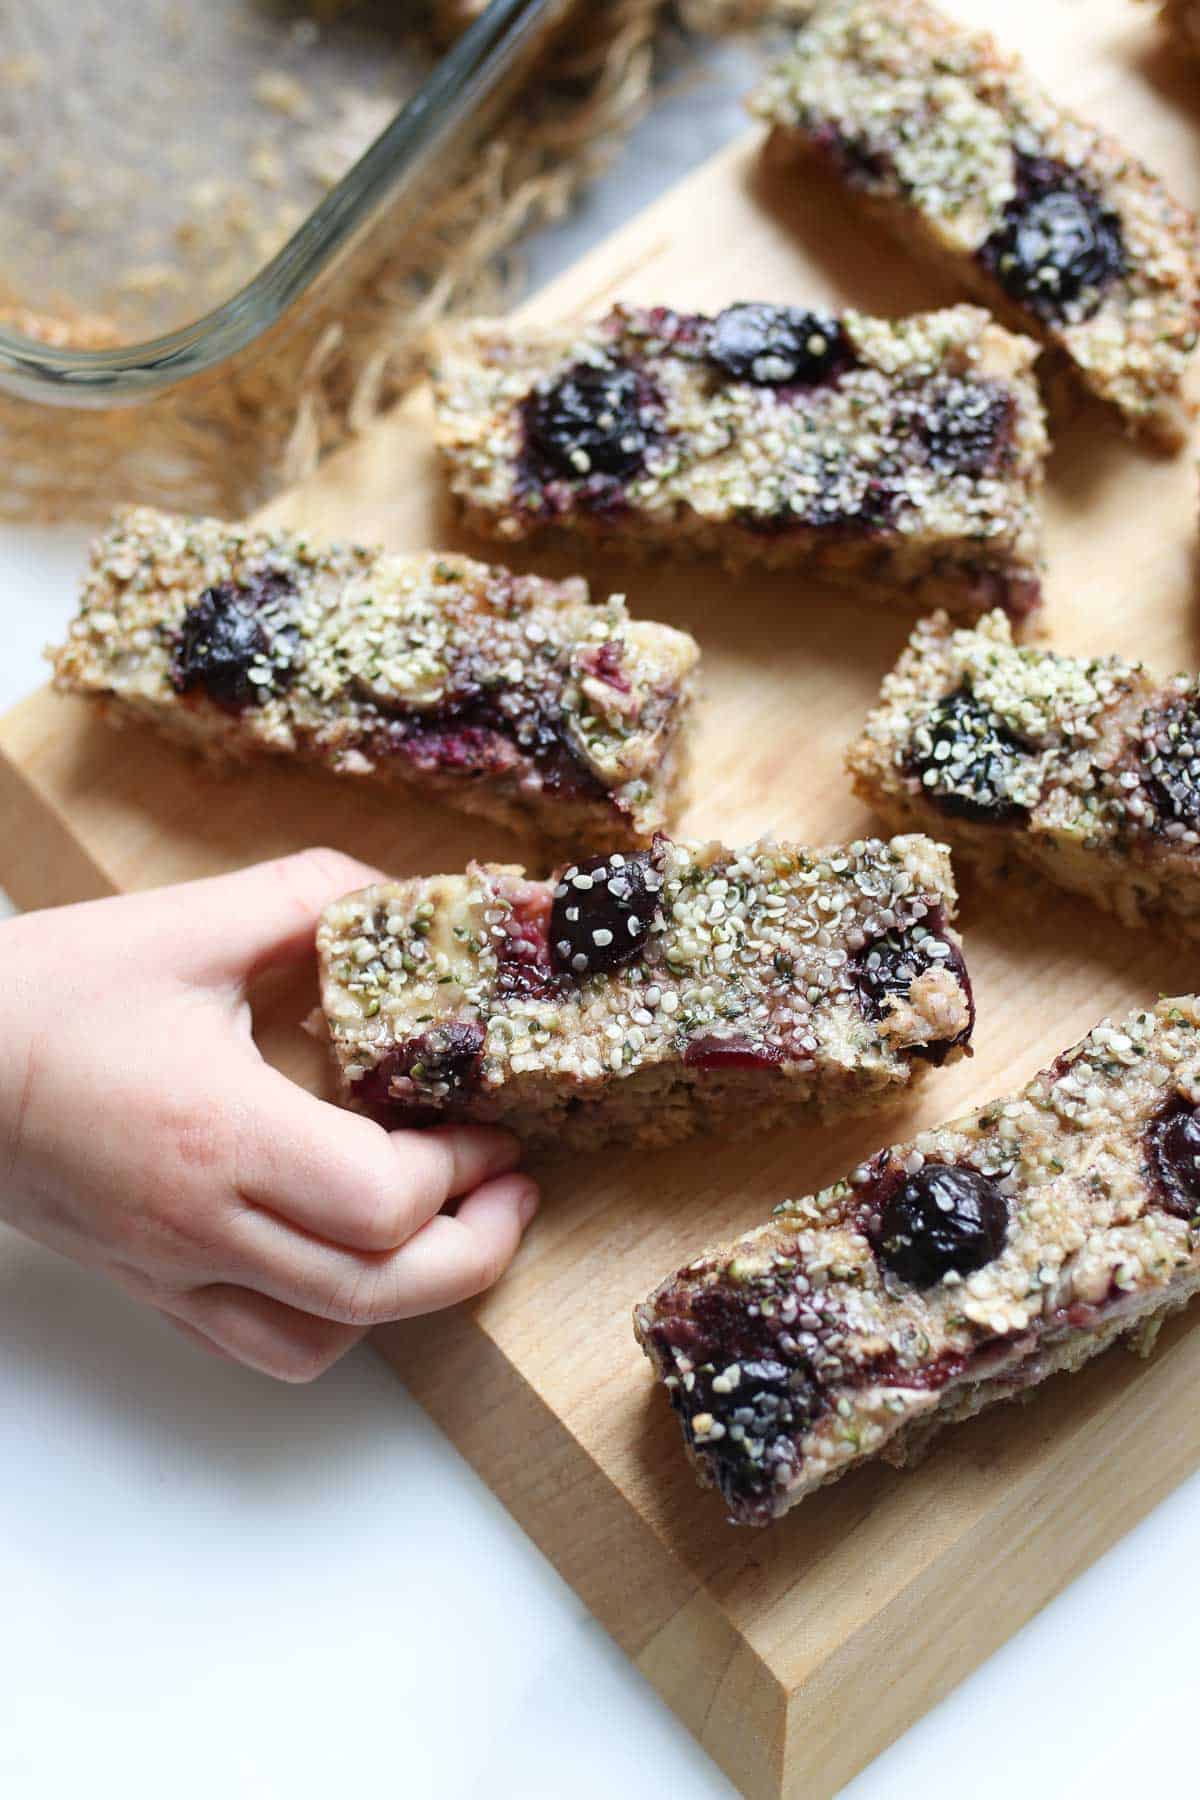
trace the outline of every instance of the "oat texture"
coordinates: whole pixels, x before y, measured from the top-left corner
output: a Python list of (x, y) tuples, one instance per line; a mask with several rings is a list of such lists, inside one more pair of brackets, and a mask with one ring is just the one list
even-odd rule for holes
[[(763, 1228), (698, 1256), (636, 1310), (636, 1333), (668, 1390), (700, 1478), (717, 1486), (735, 1519), (761, 1525), (867, 1458), (904, 1462), (940, 1426), (1023, 1392), (1058, 1370), (1073, 1369), (1123, 1335), (1145, 1348), (1163, 1314), (1186, 1301), (1200, 1282), (1200, 1246), (1192, 1213), (1200, 1201), (1194, 1163), (1179, 1183), (1162, 1157), (1170, 1129), (1190, 1131), (1200, 1092), (1200, 1005), (1188, 996), (1101, 1026), (1017, 1094), (881, 1152), (843, 1180), (811, 1197), (785, 1202)], [(887, 1200), (947, 1167), (982, 1179), (1003, 1223), (996, 1252), (981, 1266), (918, 1286), (889, 1267)]]
[(847, 759), (855, 788), (891, 825), (937, 831), (994, 879), (1013, 867), (1031, 868), (1059, 887), (1086, 895), (1132, 926), (1162, 920), (1192, 934), (1200, 922), (1200, 693), (1194, 676), (1160, 677), (1114, 656), (1083, 659), (1014, 644), (1007, 619), (995, 612), (975, 629), (956, 628), (944, 615), (920, 622)]
[(439, 799), (561, 841), (592, 834), (600, 844), (643, 842), (668, 821), (683, 770), (697, 647), (685, 633), (630, 617), (620, 596), (594, 603), (583, 580), (546, 581), (448, 554), (393, 555), (347, 543), (318, 544), (294, 532), (253, 530), (133, 508), (119, 515), (96, 544), (78, 615), (53, 659), (58, 688), (97, 700), (119, 716), (142, 716), (205, 751), (241, 757), (281, 754), (320, 764), (346, 776), (406, 784)]
[(814, 849), (764, 842), (739, 850), (659, 839), (651, 852), (567, 865), (556, 880), (531, 882), (521, 869), (484, 864), (459, 875), (396, 882), (350, 895), (327, 909), (318, 932), (323, 1007), (345, 1100), (391, 1124), (456, 1118), (507, 1123), (534, 1144), (591, 1148), (608, 1141), (665, 1144), (698, 1129), (758, 1129), (811, 1112), (825, 1115), (878, 1102), (932, 1064), (962, 1053), (974, 1020), (970, 987), (951, 920), (956, 897), (946, 852), (924, 837)]

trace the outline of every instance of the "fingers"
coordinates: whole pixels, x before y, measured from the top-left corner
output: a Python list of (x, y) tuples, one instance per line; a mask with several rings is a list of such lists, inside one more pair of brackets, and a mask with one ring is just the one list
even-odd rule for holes
[(516, 1166), (521, 1146), (510, 1133), (487, 1127), (456, 1127), (389, 1133), (372, 1121), (319, 1100), (265, 1065), (250, 1082), (247, 1113), (254, 1120), (251, 1145), (239, 1148), (238, 1193), (251, 1204), (236, 1219), (239, 1240), (249, 1249), (274, 1241), (280, 1219), (330, 1243), (368, 1252), (390, 1251), (405, 1243), (447, 1203)]
[(287, 1382), (308, 1382), (320, 1375), (360, 1340), (364, 1329), (309, 1315), (258, 1292), (228, 1284), (215, 1284), (190, 1291), (172, 1303), (167, 1317), (187, 1335), (202, 1341), (205, 1347)]
[(346, 893), (382, 879), (380, 872), (332, 849), (318, 848), (261, 863), (229, 875), (184, 884), (141, 897), (146, 907), (162, 909), (164, 933), (183, 955), (197, 978), (249, 980), (272, 963), (311, 951), (313, 934), (319, 914), (328, 903)]
[[(178, 1328), (208, 1348), (289, 1383), (314, 1380), (359, 1341), (371, 1324), (411, 1317), (465, 1301), (494, 1284), (512, 1260), (524, 1229), (537, 1210), (537, 1189), (525, 1176), (510, 1174), (482, 1184), (462, 1202), (455, 1216), (440, 1215), (430, 1220), (404, 1248), (370, 1266), (308, 1272), (296, 1285), (297, 1294), (308, 1294), (315, 1309), (232, 1283), (213, 1283), (177, 1296), (163, 1309)], [(326, 1258), (343, 1261), (340, 1252), (325, 1250)]]
[(399, 1320), (448, 1307), (473, 1297), (493, 1286), (512, 1261), (524, 1230), (538, 1209), (538, 1190), (525, 1175), (509, 1175), (481, 1185), (458, 1208), (455, 1214), (435, 1216), (396, 1256), (389, 1271), (392, 1280), (381, 1288), (380, 1297), (387, 1309), (382, 1317)]
[(181, 1319), (164, 1312), (162, 1315), (173, 1328), (197, 1347), (217, 1358), (224, 1360), (233, 1360), (229, 1352), (211, 1339), (196, 1327)]
[(413, 1316), (470, 1298), (494, 1283), (507, 1267), (538, 1204), (538, 1189), (528, 1177), (513, 1172), (482, 1183), (459, 1204), (455, 1216), (440, 1214), (430, 1219), (401, 1248), (369, 1256), (319, 1241), (263, 1214), (263, 1227), (248, 1250), (243, 1243), (241, 1266), (229, 1272), (229, 1279), (252, 1286), (286, 1305), (344, 1325), (363, 1327)]

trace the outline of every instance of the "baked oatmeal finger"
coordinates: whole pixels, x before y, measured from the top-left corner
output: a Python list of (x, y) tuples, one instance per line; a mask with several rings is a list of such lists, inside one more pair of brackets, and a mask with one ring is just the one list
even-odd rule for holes
[(1166, 1314), (1186, 1303), (1200, 1285), (1200, 1002), (1188, 996), (1101, 1026), (1016, 1094), (877, 1154), (829, 1189), (780, 1206), (766, 1226), (697, 1256), (635, 1310), (635, 1332), (668, 1392), (700, 1481), (716, 1486), (736, 1522), (764, 1524), (868, 1458), (910, 1462), (941, 1427), (1025, 1392), (1055, 1372), (1073, 1370), (1120, 1338), (1146, 1352)]
[(747, 1130), (867, 1106), (905, 1087), (923, 1070), (964, 1053), (975, 1021), (970, 984), (954, 928), (955, 891), (946, 851), (923, 837), (813, 849), (764, 841), (744, 849), (658, 839), (650, 850), (582, 858), (548, 881), (531, 881), (517, 866), (475, 865), (465, 873), (370, 886), (327, 908), (317, 934), (322, 1004), (344, 1101), (390, 1127), (457, 1119), (505, 1124), (532, 1145), (586, 1149), (609, 1141), (661, 1145), (703, 1129)]
[(430, 798), (563, 843), (583, 839), (603, 846), (645, 842), (674, 816), (685, 772), (699, 649), (687, 633), (629, 616), (622, 596), (596, 603), (582, 580), (551, 581), (437, 552), (401, 555), (344, 543), (318, 545), (303, 535), (133, 509), (121, 513), (95, 545), (79, 611), (64, 644), (51, 652), (57, 688), (93, 699), (114, 717), (139, 716), (206, 754), (248, 760), (280, 754), (356, 779), (403, 785)]
[(1042, 479), (1048, 438), (1032, 367), (1036, 348), (998, 327), (982, 310), (963, 306), (893, 321), (747, 301), (710, 316), (620, 305), (594, 323), (550, 328), (483, 320), (442, 333), (433, 374), (438, 437), (449, 486), (472, 528), (511, 542), (557, 527), (634, 549), (714, 552), (729, 565), (793, 566), (859, 594), (919, 606), (941, 605), (972, 618), (996, 604), (1019, 617), (1036, 608), (1040, 596)]
[(920, 621), (846, 760), (855, 789), (891, 827), (936, 831), (993, 881), (1012, 868), (1030, 868), (1057, 886), (1086, 896), (1132, 926), (1164, 921), (1193, 936), (1200, 930), (1200, 685), (1194, 676), (1161, 677), (1115, 656), (1084, 659), (1014, 644), (1008, 621), (997, 611), (973, 629), (956, 628), (944, 614)]
[(1196, 222), (1154, 175), (1108, 134), (1061, 107), (993, 39), (967, 31), (924, 0), (821, 0), (751, 104), (774, 127), (779, 144), (825, 161), (913, 247), (931, 254), (1001, 316), (1053, 346), (1085, 386), (1115, 409), (1126, 425), (1175, 448), (1183, 441), (1187, 418), (1181, 383), (1200, 325)]

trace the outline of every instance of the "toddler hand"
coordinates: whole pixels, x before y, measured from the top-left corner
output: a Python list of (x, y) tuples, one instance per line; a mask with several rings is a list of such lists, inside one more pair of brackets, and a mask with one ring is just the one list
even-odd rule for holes
[(538, 1202), (534, 1183), (514, 1171), (520, 1147), (507, 1132), (478, 1127), (395, 1133), (310, 1095), (265, 1063), (252, 1040), (246, 990), (253, 977), (284, 959), (311, 955), (315, 921), (324, 904), (378, 875), (334, 851), (313, 850), (233, 875), (19, 917), (0, 926), (0, 1214), (32, 1238), (104, 1271), (205, 1346), (289, 1381), (311, 1380), (374, 1325), (447, 1306), (487, 1288), (505, 1269)]

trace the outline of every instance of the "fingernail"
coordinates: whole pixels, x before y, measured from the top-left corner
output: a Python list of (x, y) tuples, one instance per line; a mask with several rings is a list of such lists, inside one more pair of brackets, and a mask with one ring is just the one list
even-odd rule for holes
[(540, 1202), (540, 1194), (536, 1185), (531, 1182), (526, 1182), (518, 1204), (518, 1216), (523, 1230), (528, 1225), (538, 1210)]

